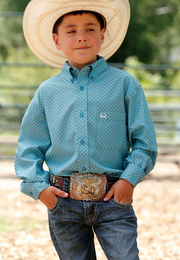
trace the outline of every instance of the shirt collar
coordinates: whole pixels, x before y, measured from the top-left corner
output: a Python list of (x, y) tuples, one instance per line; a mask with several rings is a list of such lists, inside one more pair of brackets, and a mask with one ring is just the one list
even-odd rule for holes
[(89, 74), (87, 74), (89, 78), (93, 79), (92, 80), (98, 77), (101, 73), (103, 71), (107, 68), (107, 64), (104, 58), (98, 55), (98, 59), (92, 64), (86, 66), (80, 71), (75, 68), (70, 66), (67, 61), (65, 63), (61, 71), (61, 76), (62, 76), (68, 80), (72, 82), (73, 80), (77, 78), (79, 73), (83, 73), (83, 71), (87, 71), (85, 72)]

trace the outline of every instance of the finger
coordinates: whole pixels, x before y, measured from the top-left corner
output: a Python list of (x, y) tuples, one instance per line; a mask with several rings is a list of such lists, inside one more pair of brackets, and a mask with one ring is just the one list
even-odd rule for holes
[(103, 200), (106, 201), (108, 201), (113, 195), (114, 194), (114, 190), (111, 188), (108, 192)]
[(69, 194), (59, 189), (54, 187), (53, 192), (56, 196), (63, 197), (65, 198), (69, 196)]
[(46, 205), (48, 209), (52, 209), (56, 204), (57, 203), (48, 203), (50, 204)]

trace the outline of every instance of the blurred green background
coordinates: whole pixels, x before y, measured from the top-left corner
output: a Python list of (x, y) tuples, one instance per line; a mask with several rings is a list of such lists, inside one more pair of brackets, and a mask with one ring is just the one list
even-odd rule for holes
[[(130, 0), (131, 10), (131, 19), (127, 35), (122, 45), (119, 49), (108, 61), (109, 65), (115, 66), (126, 70), (131, 74), (142, 84), (148, 103), (153, 121), (155, 126), (160, 154), (167, 154), (180, 153), (180, 34), (179, 30), (180, 20), (180, 9), (179, 0), (138, 0)], [(60, 72), (60, 70), (49, 67), (44, 64), (34, 56), (29, 49), (24, 38), (22, 28), (22, 18), (25, 8), (29, 1), (25, 0), (0, 0), (0, 160), (13, 158), (15, 153), (20, 124), (24, 113), (38, 86), (46, 79)]]

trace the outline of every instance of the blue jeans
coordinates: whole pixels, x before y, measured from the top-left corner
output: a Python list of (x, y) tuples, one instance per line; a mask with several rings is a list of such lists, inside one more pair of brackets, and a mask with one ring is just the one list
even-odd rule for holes
[(137, 220), (132, 205), (126, 205), (120, 204), (111, 199), (107, 202), (102, 201), (98, 202), (90, 202), (70, 199), (70, 197), (66, 198), (62, 198), (58, 197), (57, 203), (54, 208), (49, 210), (49, 225), (51, 237), (58, 255), (61, 260), (96, 260), (96, 256), (94, 242), (94, 232), (95, 232), (102, 248), (107, 256), (108, 260), (139, 260), (136, 238), (137, 240)]

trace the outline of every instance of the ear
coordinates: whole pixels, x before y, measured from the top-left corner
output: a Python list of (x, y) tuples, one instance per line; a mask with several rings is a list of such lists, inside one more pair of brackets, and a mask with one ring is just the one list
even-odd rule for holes
[(104, 36), (105, 32), (105, 28), (103, 28), (101, 32), (101, 46), (104, 42), (104, 38), (106, 38)]
[(53, 33), (53, 39), (55, 43), (56, 48), (59, 50), (61, 50), (60, 43), (59, 42), (59, 38), (57, 34)]

